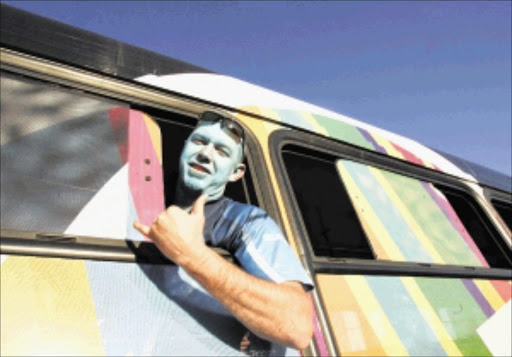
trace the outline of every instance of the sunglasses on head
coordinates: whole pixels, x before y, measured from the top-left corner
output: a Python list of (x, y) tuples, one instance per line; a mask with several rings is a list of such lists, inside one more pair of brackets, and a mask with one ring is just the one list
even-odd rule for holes
[(202, 113), (199, 117), (199, 122), (209, 122), (213, 123), (220, 122), (222, 129), (229, 135), (238, 143), (243, 145), (244, 139), (245, 139), (243, 127), (240, 124), (233, 120), (214, 112), (208, 111)]

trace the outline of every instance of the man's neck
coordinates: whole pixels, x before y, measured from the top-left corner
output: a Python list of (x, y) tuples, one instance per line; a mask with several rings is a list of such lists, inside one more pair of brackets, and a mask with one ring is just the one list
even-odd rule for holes
[(178, 184), (176, 188), (175, 197), (175, 201), (173, 204), (177, 206), (186, 211), (190, 211), (191, 208), (196, 200), (200, 196), (201, 192), (195, 191), (189, 189), (183, 185)]

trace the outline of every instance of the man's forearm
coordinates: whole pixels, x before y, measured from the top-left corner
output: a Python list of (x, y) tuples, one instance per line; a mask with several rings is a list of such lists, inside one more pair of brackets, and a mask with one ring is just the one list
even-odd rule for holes
[(301, 349), (305, 348), (309, 344), (312, 334), (311, 306), (307, 295), (299, 283), (290, 282), (279, 284), (254, 277), (223, 258), (207, 246), (203, 248), (196, 260), (189, 260), (181, 266), (212, 295), (219, 301), (238, 319), (254, 333), (260, 337), (271, 341)]

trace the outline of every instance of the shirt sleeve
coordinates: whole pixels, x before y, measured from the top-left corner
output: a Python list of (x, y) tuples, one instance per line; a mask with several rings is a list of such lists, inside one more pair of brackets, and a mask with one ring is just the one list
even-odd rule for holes
[(307, 274), (286, 240), (280, 228), (271, 217), (262, 210), (258, 208), (245, 205), (245, 207), (251, 207), (250, 211), (243, 214), (237, 213), (239, 229), (232, 231), (234, 235), (230, 244), (232, 253), (236, 258), (245, 271), (266, 280), (270, 280), (279, 283), (290, 281), (296, 281), (301, 283), (307, 290), (311, 290), (314, 286), (312, 281)]

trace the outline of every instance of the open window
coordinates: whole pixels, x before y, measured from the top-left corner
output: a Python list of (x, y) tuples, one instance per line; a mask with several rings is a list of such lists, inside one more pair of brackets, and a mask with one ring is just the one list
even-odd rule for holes
[[(143, 107), (137, 107), (136, 109), (145, 112), (158, 124), (161, 134), (162, 156), (165, 194), (165, 205), (168, 206), (173, 203), (179, 170), (179, 160), (184, 143), (196, 125), (196, 119), (184, 115)], [(258, 205), (251, 175), (251, 169), (247, 159), (245, 157), (246, 172), (242, 179), (233, 183), (229, 183), (226, 187), (225, 196), (230, 198), (236, 201), (249, 204)]]
[[(196, 124), (197, 118), (187, 115), (140, 106), (49, 82), (7, 72), (1, 72), (1, 228), (3, 232), (30, 232), (36, 235), (61, 239), (65, 235), (109, 239), (141, 241), (145, 238), (132, 227), (134, 219), (149, 224), (167, 206), (172, 204), (177, 179), (179, 158), (184, 142)], [(246, 161), (247, 171), (243, 179), (227, 185), (226, 196), (238, 201), (258, 205), (251, 177), (251, 169)]]

